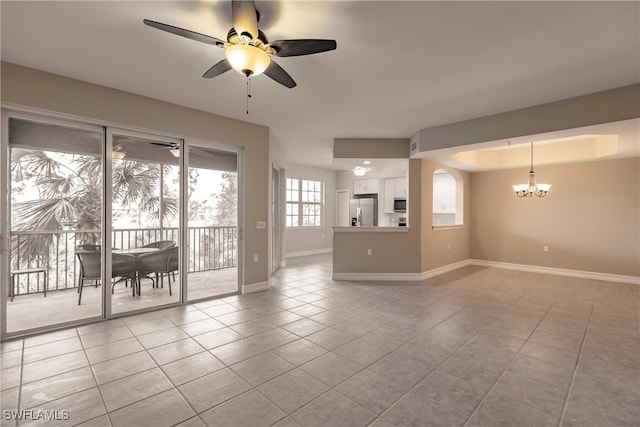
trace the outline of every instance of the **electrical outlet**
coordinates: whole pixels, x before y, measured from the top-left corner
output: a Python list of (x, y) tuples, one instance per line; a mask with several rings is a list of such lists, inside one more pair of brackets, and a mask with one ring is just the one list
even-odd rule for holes
[(367, 255), (370, 256), (372, 255), (372, 249), (367, 249)]
[(544, 247), (543, 245), (543, 251), (545, 252), (549, 252), (549, 246), (545, 245)]
[(257, 254), (254, 254), (253, 258), (253, 262), (256, 263), (257, 263), (259, 259)]

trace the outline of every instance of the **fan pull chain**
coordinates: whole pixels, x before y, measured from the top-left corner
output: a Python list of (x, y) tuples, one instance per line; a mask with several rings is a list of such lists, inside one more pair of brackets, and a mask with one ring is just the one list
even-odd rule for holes
[(251, 98), (250, 87), (250, 78), (251, 77), (247, 76), (247, 92), (246, 111), (247, 116), (249, 113), (249, 99)]

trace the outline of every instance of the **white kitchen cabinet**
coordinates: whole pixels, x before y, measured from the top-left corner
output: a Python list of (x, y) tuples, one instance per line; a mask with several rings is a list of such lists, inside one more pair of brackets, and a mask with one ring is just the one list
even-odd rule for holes
[(437, 173), (433, 175), (433, 213), (456, 213), (456, 183), (454, 177), (447, 173)]
[(388, 178), (384, 180), (384, 200), (383, 198), (384, 206), (384, 213), (394, 214), (394, 201), (396, 186), (395, 178)]
[(354, 194), (378, 194), (378, 179), (355, 179), (354, 182)]
[(406, 198), (407, 196), (407, 178), (403, 177), (397, 177), (399, 178), (395, 178), (395, 197), (398, 198)]
[(398, 177), (396, 178), (388, 178), (384, 179), (384, 196), (383, 201), (384, 209), (384, 213), (394, 213), (394, 198), (407, 198), (407, 177)]

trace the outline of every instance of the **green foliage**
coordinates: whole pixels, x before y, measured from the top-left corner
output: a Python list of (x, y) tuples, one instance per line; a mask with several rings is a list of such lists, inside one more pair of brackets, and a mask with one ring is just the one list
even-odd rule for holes
[[(103, 204), (102, 199), (102, 159), (94, 156), (54, 153), (46, 151), (11, 148), (12, 200), (12, 231), (36, 233), (21, 236), (19, 243), (15, 235), (12, 241), (12, 253), (18, 254), (22, 260), (45, 261), (50, 253), (49, 249), (62, 230), (86, 230), (90, 232), (76, 233), (76, 244), (99, 243)], [(178, 197), (159, 197), (160, 173), (159, 165), (128, 160), (113, 161), (112, 187), (113, 191), (113, 204), (141, 211), (151, 219), (176, 217), (178, 211)], [(34, 199), (33, 190), (39, 195)]]

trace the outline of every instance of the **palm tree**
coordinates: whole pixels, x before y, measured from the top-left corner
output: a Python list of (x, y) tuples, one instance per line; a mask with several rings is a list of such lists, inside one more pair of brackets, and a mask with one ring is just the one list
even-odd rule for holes
[[(12, 235), (12, 258), (28, 263), (45, 264), (49, 259), (51, 246), (64, 230), (76, 230), (76, 244), (99, 243), (103, 205), (102, 200), (102, 157), (29, 149), (11, 148), (12, 197), (12, 232), (29, 232), (26, 235)], [(158, 164), (127, 160), (114, 160), (113, 165), (112, 183), (113, 193), (113, 205), (136, 209), (150, 217), (167, 219), (178, 214), (178, 202), (176, 197), (159, 197), (160, 169)]]

